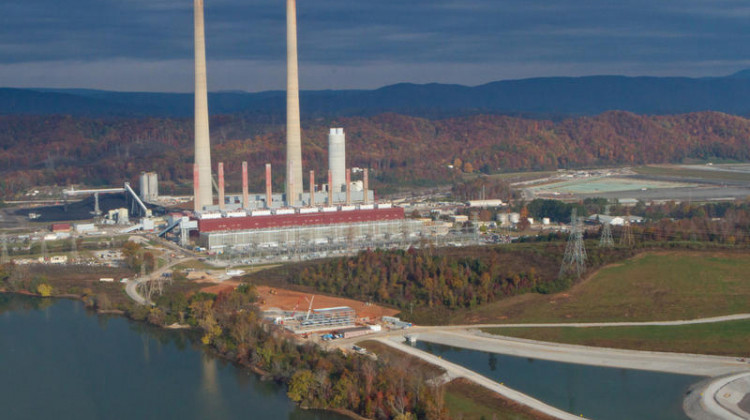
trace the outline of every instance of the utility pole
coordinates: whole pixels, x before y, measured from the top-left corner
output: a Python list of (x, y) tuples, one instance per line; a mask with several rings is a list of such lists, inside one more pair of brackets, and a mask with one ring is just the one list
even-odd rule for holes
[(7, 238), (4, 234), (2, 237), (2, 256), (0, 260), (0, 264), (5, 264), (9, 263), (8, 247), (7, 242)]
[(77, 247), (76, 237), (73, 235), (71, 235), (71, 260), (74, 261), (78, 261), (79, 257)]
[[(601, 236), (599, 246), (601, 248), (610, 248), (614, 247), (614, 242), (612, 234), (610, 220), (606, 220), (603, 224)], [(609, 205), (607, 205), (605, 209), (605, 216), (609, 216)]]
[(628, 247), (634, 247), (634, 241), (632, 233), (630, 215), (629, 209), (626, 214), (623, 231), (620, 240), (620, 245)]

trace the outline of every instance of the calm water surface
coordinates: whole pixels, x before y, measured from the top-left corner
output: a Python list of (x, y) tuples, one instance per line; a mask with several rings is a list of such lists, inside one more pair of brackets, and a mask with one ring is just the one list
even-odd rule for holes
[(307, 420), (346, 418), (327, 412), (314, 412), (298, 409), (286, 396), (284, 387), (261, 381), (251, 372), (207, 355), (194, 343), (197, 338), (186, 332), (166, 331), (129, 321), (121, 317), (102, 317), (87, 311), (80, 302), (40, 299), (0, 294), (0, 403), (2, 420), (33, 419), (255, 419), (284, 419)]
[(468, 368), (546, 403), (574, 414), (597, 420), (688, 420), (682, 409), (682, 403), (689, 386), (706, 378), (691, 376), (580, 365), (509, 356), (457, 348), (424, 342), (417, 342), (418, 348), (440, 356), (447, 360)]

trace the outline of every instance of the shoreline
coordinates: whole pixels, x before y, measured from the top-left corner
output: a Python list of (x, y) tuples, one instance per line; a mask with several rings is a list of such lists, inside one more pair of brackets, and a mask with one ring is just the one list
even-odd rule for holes
[[(226, 354), (224, 354), (205, 344), (201, 344), (201, 349), (230, 362), (234, 365), (241, 368), (247, 369), (259, 376), (262, 381), (273, 381), (280, 385), (287, 385), (278, 382), (271, 378), (269, 373), (257, 366), (238, 361)], [(98, 315), (114, 315), (121, 316), (131, 322), (137, 322), (169, 331), (184, 330), (196, 330), (198, 329), (186, 324), (176, 324), (160, 326), (150, 323), (146, 320), (137, 320), (129, 317), (126, 311), (120, 310), (98, 310), (88, 307), (85, 309), (94, 311)], [(72, 294), (63, 294), (59, 295), (43, 296), (26, 291), (9, 291), (5, 289), (0, 289), (0, 294), (15, 295), (23, 296), (42, 299), (65, 299), (76, 300), (82, 302), (84, 296)], [(354, 420), (367, 420), (369, 419), (349, 410), (338, 408), (305, 407), (298, 403), (294, 405), (304, 410), (310, 410), (327, 411), (346, 416)]]

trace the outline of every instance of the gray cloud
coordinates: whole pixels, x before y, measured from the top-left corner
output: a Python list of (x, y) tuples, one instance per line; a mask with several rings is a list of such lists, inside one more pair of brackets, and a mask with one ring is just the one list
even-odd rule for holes
[[(741, 69), (750, 59), (750, 28), (746, 23), (750, 8), (744, 0), (624, 0), (615, 3), (596, 0), (381, 0), (375, 1), (299, 0), (300, 50), (303, 86), (311, 89), (337, 87), (372, 87), (401, 81), (476, 84), (503, 78), (588, 74), (717, 75)], [(138, 90), (189, 90), (192, 67), (192, 0), (5, 0), (0, 7), (0, 84), (7, 86), (67, 86)], [(284, 4), (282, 0), (206, 0), (207, 39), (211, 88), (259, 90), (281, 87), (285, 51)]]

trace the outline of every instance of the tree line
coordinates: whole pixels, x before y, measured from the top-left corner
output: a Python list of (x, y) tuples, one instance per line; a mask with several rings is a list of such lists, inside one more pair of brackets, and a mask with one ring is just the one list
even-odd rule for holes
[[(559, 121), (543, 121), (491, 115), (432, 120), (392, 114), (304, 122), (304, 166), (323, 175), (327, 169), (327, 129), (332, 124), (346, 127), (350, 165), (370, 168), (372, 186), (379, 189), (401, 186), (423, 186), (460, 181), (466, 173), (492, 173), (584, 167), (680, 162), (686, 159), (718, 158), (750, 161), (750, 119), (712, 112), (667, 116), (641, 116), (624, 112), (608, 112), (597, 116), (572, 118)], [(189, 191), (188, 185), (192, 179), (192, 119), (146, 118), (98, 119), (63, 116), (0, 116), (0, 197), (7, 199), (36, 185), (118, 185), (124, 180), (135, 182), (141, 170), (157, 170), (163, 192)], [(249, 166), (252, 189), (263, 189), (263, 163), (270, 162), (276, 167), (284, 167), (283, 125), (258, 119), (250, 114), (215, 116), (211, 123), (214, 161), (225, 161), (229, 185), (239, 186), (241, 160), (261, 163)], [(283, 173), (275, 177), (276, 187), (283, 184)]]

